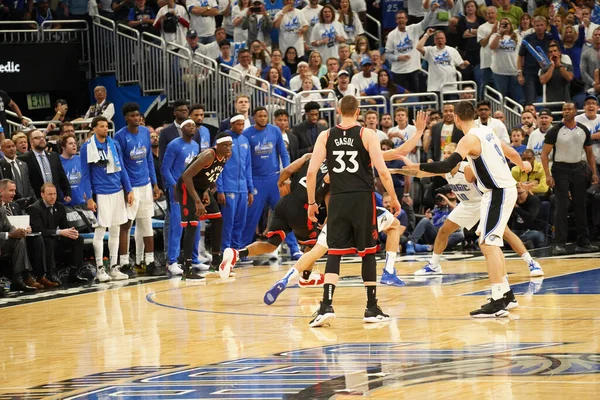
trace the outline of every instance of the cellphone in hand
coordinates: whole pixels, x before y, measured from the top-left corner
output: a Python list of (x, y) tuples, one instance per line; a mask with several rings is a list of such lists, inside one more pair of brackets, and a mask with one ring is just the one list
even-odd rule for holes
[(253, 6), (249, 8), (251, 12), (256, 13), (260, 13), (262, 11), (262, 7), (258, 6)]

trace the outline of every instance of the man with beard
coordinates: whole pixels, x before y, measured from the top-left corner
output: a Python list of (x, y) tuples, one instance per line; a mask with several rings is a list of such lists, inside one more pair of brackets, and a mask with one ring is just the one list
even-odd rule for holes
[(193, 139), (199, 139), (200, 149), (204, 150), (210, 147), (210, 132), (207, 127), (202, 125), (205, 117), (204, 110), (205, 109), (204, 105), (196, 104), (191, 106), (189, 113), (189, 118), (194, 121), (197, 129), (197, 138)]
[(537, 129), (536, 122), (536, 118), (531, 111), (523, 111), (521, 118), (522, 118), (522, 123), (520, 128), (523, 130), (524, 134), (523, 144), (527, 145), (530, 135)]
[[(552, 126), (552, 122), (553, 118), (552, 113), (548, 108), (540, 110), (538, 118), (539, 122), (539, 127), (530, 134), (529, 139), (527, 144), (527, 148), (533, 150), (536, 160), (541, 163), (541, 155), (544, 142), (545, 136)], [(550, 154), (550, 158), (552, 158), (552, 151)]]

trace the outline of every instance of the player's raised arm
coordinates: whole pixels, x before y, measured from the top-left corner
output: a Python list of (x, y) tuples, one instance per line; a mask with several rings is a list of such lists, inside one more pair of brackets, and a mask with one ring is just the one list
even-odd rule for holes
[(213, 163), (215, 156), (215, 152), (211, 149), (207, 149), (200, 154), (193, 162), (184, 172), (181, 177), (182, 181), (186, 186), (187, 191), (188, 191), (195, 202), (201, 201), (199, 196), (195, 189), (193, 181), (193, 177), (197, 175), (203, 169), (209, 166)]
[(426, 127), (427, 114), (423, 111), (418, 111), (415, 120), (413, 120), (414, 125), (416, 129), (416, 134), (414, 135), (397, 148), (383, 152), (383, 156), (385, 161), (389, 161), (400, 158), (400, 156), (405, 156), (411, 152), (418, 144), (418, 143), (421, 138)]
[(318, 206), (315, 201), (316, 179), (317, 171), (319, 170), (320, 166), (326, 157), (326, 142), (329, 134), (329, 130), (320, 133), (313, 148), (313, 151), (307, 172), (306, 180), (308, 200), (308, 216), (311, 221), (316, 222), (317, 220), (315, 214), (318, 213)]
[(363, 131), (363, 141), (371, 159), (372, 164), (377, 170), (380, 179), (386, 191), (390, 195), (391, 201), (391, 205), (394, 210), (395, 216), (398, 216), (401, 210), (400, 204), (396, 195), (391, 175), (385, 163), (377, 135), (373, 130), (364, 128)]

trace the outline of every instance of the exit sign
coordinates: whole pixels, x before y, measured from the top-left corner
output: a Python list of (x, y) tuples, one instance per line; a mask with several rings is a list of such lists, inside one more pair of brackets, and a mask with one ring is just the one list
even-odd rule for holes
[(36, 93), (34, 94), (28, 94), (27, 96), (28, 110), (44, 109), (51, 108), (51, 105), (49, 93)]

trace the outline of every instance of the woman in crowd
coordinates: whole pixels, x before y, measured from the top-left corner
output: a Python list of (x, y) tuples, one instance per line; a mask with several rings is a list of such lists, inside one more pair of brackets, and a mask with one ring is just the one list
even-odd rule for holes
[(308, 60), (309, 68), (310, 72), (319, 79), (327, 73), (327, 69), (323, 64), (321, 54), (317, 51), (312, 51), (309, 56), (309, 62)]
[[(379, 72), (377, 76), (377, 83), (368, 87), (361, 95), (364, 96), (383, 96), (386, 100), (386, 112), (390, 112), (391, 106), (390, 98), (395, 95), (409, 93), (406, 89), (396, 84), (394, 84), (388, 72), (382, 69)], [(372, 104), (380, 104), (383, 102), (379, 99), (368, 99), (368, 102)], [(402, 100), (398, 99), (394, 102), (399, 104)]]
[(480, 63), (480, 46), (477, 40), (477, 33), (479, 26), (487, 22), (483, 18), (477, 15), (477, 3), (473, 0), (468, 0), (464, 5), (465, 15), (461, 16), (459, 19), (457, 30), (461, 37), (458, 49), (463, 59), (468, 60), (470, 64), (468, 68), (463, 73), (463, 80), (476, 80), (475, 74), (478, 74), (478, 67)]
[(284, 62), (290, 71), (291, 76), (295, 75), (297, 71), (297, 66), (300, 61), (301, 61), (298, 56), (297, 53), (296, 49), (293, 47), (288, 47), (285, 52), (285, 57)]
[(240, 43), (248, 40), (248, 30), (242, 29), (242, 24), (249, 10), (250, 4), (250, 0), (239, 0), (232, 10), (232, 21), (234, 28), (233, 34), (233, 38), (234, 42)]
[(270, 56), (268, 51), (262, 42), (256, 40), (251, 44), (250, 49), (252, 56), (252, 64), (258, 69), (259, 77), (263, 70), (263, 69), (268, 68), (271, 62)]
[[(271, 53), (271, 63), (270, 67), (276, 68), (279, 72), (283, 80), (288, 84), (292, 76), (290, 68), (283, 63), (283, 58), (282, 51), (276, 48)], [(268, 74), (270, 68), (266, 67), (268, 68), (263, 69), (262, 78), (267, 80)]]
[(494, 81), (497, 90), (516, 101), (517, 103), (524, 104), (524, 100), (523, 87), (518, 83), (517, 74), (517, 58), (522, 39), (513, 29), (509, 19), (503, 18), (500, 22), (498, 32), (492, 35), (489, 46), (492, 51), (492, 63), (491, 67)]
[(338, 13), (336, 19), (343, 27), (347, 37), (347, 43), (353, 43), (358, 35), (362, 35), (364, 31), (361, 21), (357, 14), (353, 11), (349, 0), (341, 0)]
[(352, 53), (350, 58), (357, 64), (359, 65), (363, 58), (368, 57), (370, 52), (370, 47), (367, 39), (364, 35), (360, 35), (356, 37), (354, 45), (354, 50)]
[(322, 58), (327, 59), (331, 57), (339, 57), (338, 52), (339, 44), (346, 42), (347, 37), (343, 27), (339, 22), (335, 20), (335, 10), (331, 5), (327, 4), (321, 10), (319, 14), (319, 23), (316, 24), (312, 30), (310, 40), (313, 47), (321, 54)]
[(523, 14), (520, 20), (519, 27), (516, 31), (520, 38), (522, 39), (529, 34), (534, 32), (534, 30), (532, 26), (532, 20), (530, 15), (526, 13), (524, 14)]

